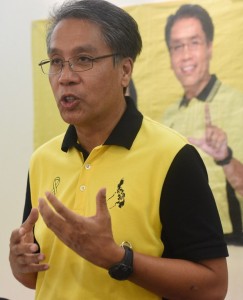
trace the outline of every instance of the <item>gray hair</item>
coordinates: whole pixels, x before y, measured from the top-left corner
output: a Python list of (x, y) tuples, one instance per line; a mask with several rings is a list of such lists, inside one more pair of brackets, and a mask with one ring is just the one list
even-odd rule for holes
[(46, 40), (47, 50), (49, 53), (52, 33), (58, 23), (62, 20), (71, 18), (87, 20), (96, 24), (100, 27), (104, 40), (107, 45), (114, 53), (118, 53), (123, 57), (130, 57), (135, 61), (137, 56), (139, 55), (142, 49), (142, 42), (137, 23), (127, 12), (111, 3), (103, 0), (81, 0), (83, 1), (67, 0), (59, 7), (54, 7), (53, 11), (50, 16), (49, 21)]

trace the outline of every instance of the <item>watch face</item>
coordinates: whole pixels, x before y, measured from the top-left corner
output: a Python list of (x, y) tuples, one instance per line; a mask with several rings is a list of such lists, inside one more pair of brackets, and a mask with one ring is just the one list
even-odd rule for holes
[(116, 279), (119, 280), (126, 280), (133, 271), (133, 270), (132, 266), (125, 265), (124, 263), (121, 263), (114, 266), (109, 269), (109, 273), (111, 277)]

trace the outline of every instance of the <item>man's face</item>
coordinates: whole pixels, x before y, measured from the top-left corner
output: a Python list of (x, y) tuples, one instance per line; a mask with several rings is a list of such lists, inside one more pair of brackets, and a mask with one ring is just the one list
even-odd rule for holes
[(170, 50), (171, 66), (177, 78), (180, 82), (185, 90), (191, 89), (201, 91), (207, 83), (210, 77), (209, 65), (212, 54), (212, 43), (207, 42), (206, 37), (201, 25), (200, 21), (194, 18), (184, 18), (177, 21), (173, 26), (171, 31), (170, 42)]
[[(114, 57), (108, 57), (93, 62), (93, 68), (83, 72), (73, 72), (68, 63), (65, 63), (61, 73), (53, 75), (49, 75), (49, 80), (61, 115), (64, 121), (70, 124), (84, 128), (86, 127), (91, 128), (97, 126), (97, 124), (104, 124), (104, 121), (115, 117), (118, 108), (124, 105), (123, 87), (127, 86), (131, 75), (132, 64), (130, 59), (123, 59), (116, 65), (114, 65)], [(50, 51), (49, 55), (50, 59), (60, 58), (66, 61), (76, 56), (82, 56), (95, 57), (112, 54), (112, 50), (106, 45), (102, 36), (99, 26), (86, 20), (70, 19), (66, 19), (59, 22), (52, 33), (50, 44)]]

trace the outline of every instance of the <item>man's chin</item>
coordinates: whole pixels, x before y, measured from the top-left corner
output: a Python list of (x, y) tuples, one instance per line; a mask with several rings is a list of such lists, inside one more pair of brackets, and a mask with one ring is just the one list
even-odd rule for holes
[(69, 113), (65, 112), (61, 112), (60, 114), (61, 114), (62, 119), (65, 123), (74, 125), (78, 123), (79, 123), (80, 119), (80, 116), (79, 118), (76, 114), (76, 117), (73, 113), (67, 112)]
[(191, 78), (193, 79), (182, 80), (181, 82), (181, 86), (182, 85), (184, 89), (189, 89), (195, 86), (196, 84), (196, 83), (195, 79)]

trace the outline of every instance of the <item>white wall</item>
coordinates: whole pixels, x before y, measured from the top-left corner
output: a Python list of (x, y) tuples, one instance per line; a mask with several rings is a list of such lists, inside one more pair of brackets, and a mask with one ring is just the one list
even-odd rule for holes
[[(9, 1), (1, 1), (0, 34), (0, 86), (1, 90), (0, 95), (0, 136), (1, 140), (0, 153), (0, 186), (1, 190), (0, 211), (0, 296), (8, 298), (12, 300), (26, 300), (33, 299), (33, 291), (27, 289), (21, 286), (13, 277), (11, 273), (8, 260), (9, 238), (12, 230), (20, 225), (22, 217), (25, 193), (26, 178), (29, 159), (32, 152), (33, 128), (33, 101), (31, 47), (31, 22), (34, 20), (47, 18), (50, 9), (54, 3), (60, 3), (63, 1), (57, 0), (13, 0)], [(162, 2), (162, 1), (128, 0), (114, 0), (113, 3), (124, 6), (144, 2)]]
[(1, 52), (0, 73), (1, 101), (0, 108), (0, 134), (1, 138), (0, 157), (0, 175), (1, 189), (0, 212), (0, 243), (1, 247), (0, 258), (0, 296), (16, 300), (33, 299), (33, 292), (21, 286), (13, 277), (10, 270), (8, 260), (9, 237), (12, 230), (20, 225), (22, 215), (25, 192), (26, 178), (29, 158), (32, 152), (33, 126), (33, 103), (31, 53), (31, 21), (37, 19), (46, 18), (50, 5), (57, 1), (37, 0), (13, 0), (11, 1), (1, 1), (0, 36), (0, 54)]
[[(0, 151), (0, 189), (1, 193), (0, 204), (0, 297), (5, 297), (14, 300), (29, 300), (34, 299), (34, 293), (17, 282), (12, 276), (8, 261), (9, 243), (9, 238), (12, 230), (20, 225), (22, 217), (25, 193), (26, 178), (28, 167), (29, 159), (33, 149), (32, 145), (33, 137), (33, 100), (32, 77), (31, 40), (31, 22), (35, 20), (47, 18), (48, 12), (54, 3), (61, 3), (62, 0), (13, 0), (9, 1), (1, 1), (0, 34), (0, 135), (1, 142)], [(242, 300), (242, 275), (239, 274), (239, 262), (243, 262), (242, 252), (241, 248), (234, 247), (230, 249), (232, 254), (229, 266), (231, 292), (226, 299)], [(126, 6), (140, 3), (151, 2), (163, 2), (163, 0), (109, 0), (118, 5)]]

